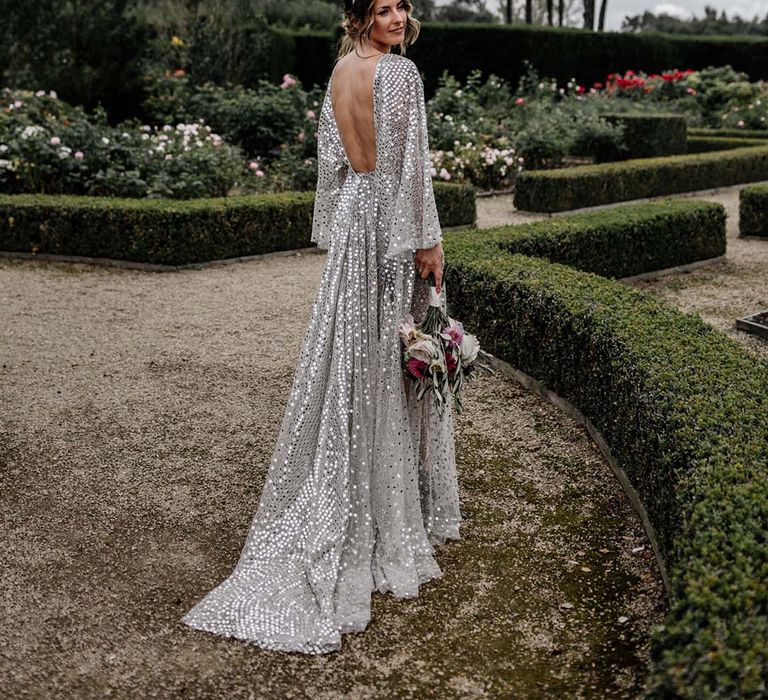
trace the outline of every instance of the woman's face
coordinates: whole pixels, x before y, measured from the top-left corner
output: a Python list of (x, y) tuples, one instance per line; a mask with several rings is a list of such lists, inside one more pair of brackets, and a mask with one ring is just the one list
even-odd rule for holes
[(404, 39), (408, 15), (403, 0), (374, 0), (374, 7), (373, 11), (374, 23), (370, 38), (372, 43), (377, 43), (388, 45), (396, 45), (402, 43)]

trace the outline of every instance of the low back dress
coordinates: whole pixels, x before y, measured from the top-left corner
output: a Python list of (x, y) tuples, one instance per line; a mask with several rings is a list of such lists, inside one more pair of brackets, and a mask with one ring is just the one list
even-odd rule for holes
[[(342, 633), (364, 631), (369, 621), (372, 591), (390, 592), (398, 598), (417, 597), (420, 584), (443, 574), (434, 557), (434, 545), (459, 538), (460, 515), (454, 449), (453, 422), (450, 404), (441, 417), (430, 400), (418, 400), (404, 373), (398, 327), (409, 311), (418, 323), (426, 312), (430, 288), (415, 272), (415, 250), (432, 247), (442, 239), (431, 179), (423, 82), (414, 63), (402, 55), (385, 53), (377, 61), (373, 83), (376, 164), (373, 172), (354, 172), (344, 151), (332, 108), (330, 79), (318, 122), (318, 175), (311, 239), (328, 253), (295, 372), (291, 390), (258, 507), (235, 570), (181, 618), (186, 625), (271, 649), (318, 654), (340, 649)], [(441, 303), (446, 310), (446, 290), (443, 284)]]

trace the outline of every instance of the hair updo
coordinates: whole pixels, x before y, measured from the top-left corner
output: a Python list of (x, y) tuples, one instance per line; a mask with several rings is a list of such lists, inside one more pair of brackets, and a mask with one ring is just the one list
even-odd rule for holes
[[(369, 41), (375, 21), (373, 10), (375, 0), (342, 0), (344, 8), (344, 17), (340, 25), (344, 32), (340, 42), (336, 61), (356, 48), (364, 39)], [(400, 54), (405, 55), (407, 46), (413, 44), (418, 36), (420, 29), (420, 22), (412, 17), (413, 5), (411, 0), (402, 0), (407, 13), (406, 23), (403, 41), (399, 44)], [(360, 28), (355, 26), (356, 21)]]

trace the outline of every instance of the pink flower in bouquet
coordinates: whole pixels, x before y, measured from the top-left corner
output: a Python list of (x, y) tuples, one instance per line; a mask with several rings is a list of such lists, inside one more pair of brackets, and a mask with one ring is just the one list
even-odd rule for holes
[(450, 325), (445, 327), (440, 336), (449, 341), (449, 344), (455, 347), (460, 347), (464, 337), (464, 331), (462, 323), (453, 319), (449, 319)]
[(414, 339), (415, 327), (413, 315), (409, 313), (405, 317), (404, 321), (400, 325), (398, 329), (400, 338), (406, 346)]
[(447, 368), (449, 373), (453, 372), (457, 366), (457, 362), (452, 352), (446, 353), (446, 360)]

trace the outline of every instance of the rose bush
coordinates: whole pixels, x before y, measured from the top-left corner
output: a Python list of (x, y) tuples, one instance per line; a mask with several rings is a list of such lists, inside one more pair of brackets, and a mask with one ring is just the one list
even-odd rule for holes
[(113, 127), (108, 124), (106, 112), (98, 108), (93, 115), (59, 101), (55, 94), (5, 88), (0, 99), (0, 185), (5, 192), (59, 193), (137, 197), (167, 197), (185, 199), (195, 197), (225, 195), (235, 185), (250, 178), (241, 150), (225, 143), (223, 139), (202, 123), (154, 127), (130, 120)]

